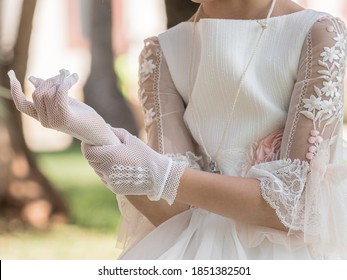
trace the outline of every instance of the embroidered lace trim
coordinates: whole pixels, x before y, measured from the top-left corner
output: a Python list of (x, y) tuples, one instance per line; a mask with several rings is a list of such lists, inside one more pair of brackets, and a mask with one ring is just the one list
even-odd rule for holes
[(129, 184), (141, 185), (144, 184), (150, 184), (153, 182), (149, 179), (151, 178), (149, 169), (148, 168), (136, 167), (120, 165), (118, 166), (114, 166), (112, 167), (113, 173), (108, 177), (113, 180), (111, 180), (112, 184), (118, 185)]
[[(145, 40), (145, 46), (140, 56), (139, 83), (139, 88), (138, 92), (139, 100), (144, 112), (145, 122), (145, 128), (147, 132), (150, 126), (154, 120), (158, 122), (157, 124), (158, 148), (158, 152), (162, 153), (164, 152), (162, 124), (161, 115), (161, 107), (159, 97), (160, 68), (162, 61), (162, 53), (159, 47), (158, 39), (155, 36)], [(154, 98), (154, 103), (151, 107), (147, 108), (146, 103), (148, 97), (143, 86), (146, 81), (151, 78), (152, 80), (152, 94)]]
[(285, 160), (282, 160), (261, 164), (250, 170), (248, 176), (254, 176), (260, 180), (261, 193), (263, 198), (265, 199), (272, 208), (276, 210), (276, 213), (283, 225), (293, 230), (303, 230), (303, 223), (299, 221), (294, 221), (294, 219), (299, 213), (304, 212), (304, 204), (300, 203), (300, 198), (302, 197), (305, 187), (307, 177), (309, 170), (309, 165), (307, 162), (298, 160), (291, 161), (289, 158)]
[(200, 170), (201, 168), (202, 162), (202, 158), (201, 156), (197, 156), (193, 153), (189, 151), (184, 155), (182, 154), (165, 154), (177, 162), (185, 162), (187, 163), (189, 168)]
[(302, 110), (303, 106), (303, 99), (307, 91), (309, 78), (311, 77), (312, 67), (312, 44), (311, 31), (310, 31), (307, 37), (307, 49), (306, 72), (305, 77), (301, 91), (300, 96), (300, 101), (298, 105), (297, 106), (297, 110), (295, 114), (291, 131), (289, 137), (289, 139), (286, 152), (285, 154), (285, 158), (289, 158), (289, 152), (290, 152), (293, 141), (294, 136), (299, 119), (300, 114), (298, 113)]

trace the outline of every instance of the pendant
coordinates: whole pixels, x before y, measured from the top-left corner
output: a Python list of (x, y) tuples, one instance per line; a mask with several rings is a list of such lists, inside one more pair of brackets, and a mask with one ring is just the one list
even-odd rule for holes
[(209, 168), (211, 173), (220, 174), (222, 174), (222, 172), (218, 169), (217, 164), (215, 161), (211, 160), (209, 163)]

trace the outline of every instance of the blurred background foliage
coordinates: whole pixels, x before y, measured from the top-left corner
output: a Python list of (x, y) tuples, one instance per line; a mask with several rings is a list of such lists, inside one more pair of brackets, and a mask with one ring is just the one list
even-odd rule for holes
[[(95, 109), (113, 126), (125, 128), (144, 139), (143, 117), (137, 101), (137, 58), (142, 48), (144, 38), (155, 35), (191, 17), (198, 5), (187, 0), (0, 0), (0, 259), (116, 259), (119, 253), (116, 247), (117, 227), (121, 218), (114, 194), (105, 187), (81, 155), (79, 142), (57, 132), (43, 128), (36, 122), (18, 112), (10, 98), (7, 71), (13, 68), (27, 93), (34, 89), (25, 81), (29, 73), (44, 78), (55, 75), (61, 67), (80, 73), (80, 83), (71, 90), (71, 95), (84, 101)], [(325, 10), (332, 8), (330, 12), (346, 18), (347, 6), (345, 0), (319, 1), (297, 1), (307, 7)]]
[[(116, 258), (118, 253), (115, 247), (117, 228), (120, 220), (120, 216), (115, 195), (105, 187), (81, 155), (80, 144), (77, 140), (72, 140), (63, 148), (50, 148), (49, 142), (54, 140), (59, 134), (46, 138), (46, 129), (41, 136), (38, 128), (33, 129), (26, 117), (21, 115), (16, 109), (10, 97), (7, 72), (13, 68), (25, 91), (32, 90), (25, 82), (28, 73), (36, 65), (43, 52), (35, 59), (35, 44), (31, 42), (39, 32), (37, 13), (45, 13), (42, 7), (49, 2), (53, 4), (56, 0), (0, 0), (0, 83), (1, 87), (0, 102), (0, 259), (99, 259)], [(136, 90), (126, 56), (132, 42), (127, 36), (119, 36), (125, 31), (123, 26), (125, 3), (129, 5), (129, 1), (113, 0), (64, 0), (65, 13), (70, 15), (64, 19), (69, 22), (63, 40), (68, 40), (70, 49), (79, 48), (86, 49), (90, 56), (89, 69), (84, 75), (84, 80), (76, 96), (91, 106), (113, 126), (125, 128), (132, 133), (141, 136), (142, 116), (134, 97)], [(152, 8), (158, 3), (157, 12), (165, 15), (166, 6), (168, 24), (173, 25), (190, 17), (196, 8), (196, 4), (186, 1), (168, 1), (152, 0)], [(43, 24), (51, 25), (50, 34), (54, 28), (53, 20), (58, 20), (53, 16)], [(39, 44), (47, 44), (47, 37), (42, 37)], [(9, 26), (15, 35), (7, 32)], [(133, 2), (132, 7), (142, 8)], [(64, 58), (65, 63), (69, 64), (68, 58)], [(51, 67), (46, 61), (44, 67)], [(35, 139), (41, 141), (38, 146)], [(16, 14), (16, 21), (12, 21)], [(42, 141), (39, 137), (47, 139)]]

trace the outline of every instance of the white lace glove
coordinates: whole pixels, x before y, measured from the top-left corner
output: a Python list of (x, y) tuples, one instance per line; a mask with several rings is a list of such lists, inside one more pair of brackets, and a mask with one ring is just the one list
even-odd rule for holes
[(83, 154), (88, 161), (90, 165), (111, 191), (117, 194), (130, 195), (147, 195), (150, 200), (158, 200), (162, 197), (171, 205), (175, 199), (180, 180), (184, 170), (188, 165), (188, 161), (175, 161), (169, 157), (158, 153), (145, 144), (139, 139), (123, 129), (112, 129), (122, 144), (120, 145), (96, 146), (91, 146), (82, 142), (82, 150)]
[(78, 75), (74, 74), (70, 75), (69, 71), (65, 70), (61, 70), (59, 75), (46, 80), (33, 77), (29, 78), (30, 82), (35, 86), (35, 90), (32, 95), (33, 102), (27, 100), (17, 79), (13, 70), (8, 72), (11, 84), (11, 93), (17, 109), (22, 112), (38, 120), (45, 127), (54, 129), (68, 134), (82, 141), (91, 145), (116, 145), (121, 143), (111, 130), (111, 128), (95, 110), (84, 103), (69, 97), (68, 94), (69, 89), (78, 81)]

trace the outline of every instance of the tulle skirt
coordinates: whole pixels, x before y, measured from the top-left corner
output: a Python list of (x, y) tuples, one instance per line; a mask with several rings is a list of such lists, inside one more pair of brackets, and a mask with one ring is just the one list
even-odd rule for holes
[(244, 260), (267, 259), (311, 259), (310, 253), (307, 247), (303, 244), (302, 239), (297, 236), (293, 236), (289, 237), (285, 232), (257, 226), (244, 225), (237, 223), (232, 220), (198, 208), (192, 208), (170, 219), (156, 228), (139, 242), (123, 254), (120, 259), (165, 259), (169, 260), (186, 259), (190, 260), (197, 259), (231, 259)]

